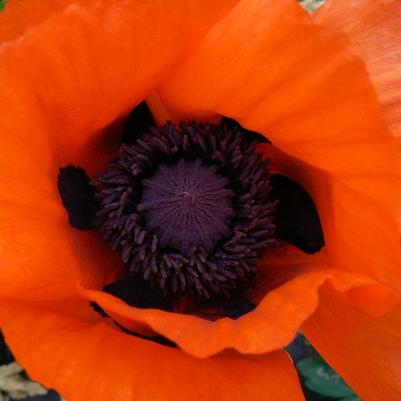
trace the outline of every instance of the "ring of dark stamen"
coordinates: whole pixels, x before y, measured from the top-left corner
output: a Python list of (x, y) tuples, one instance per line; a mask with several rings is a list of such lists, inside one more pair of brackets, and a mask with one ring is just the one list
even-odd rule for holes
[[(159, 129), (153, 128), (130, 146), (122, 145), (117, 159), (111, 161), (92, 183), (97, 189), (96, 197), (101, 205), (94, 222), (108, 243), (121, 254), (122, 259), (130, 273), (141, 276), (162, 290), (165, 295), (182, 293), (195, 294), (202, 299), (218, 294), (230, 295), (242, 281), (246, 280), (256, 271), (256, 264), (267, 247), (276, 244), (274, 233), (273, 215), (277, 202), (271, 201), (268, 165), (254, 149), (257, 142), (244, 139), (244, 133), (239, 127), (223, 125), (218, 126), (193, 122), (189, 124), (181, 123), (179, 129), (173, 124), (169, 123)], [(232, 234), (215, 244), (214, 249), (208, 252), (201, 246), (193, 246), (188, 254), (184, 255), (174, 249), (160, 246), (158, 233), (147, 230), (143, 214), (138, 209), (142, 195), (142, 180), (152, 177), (160, 164), (173, 165), (181, 159), (188, 161), (200, 160), (206, 165), (214, 167), (219, 175), (228, 179), (230, 188), (234, 191), (233, 204), (235, 214), (230, 225)]]

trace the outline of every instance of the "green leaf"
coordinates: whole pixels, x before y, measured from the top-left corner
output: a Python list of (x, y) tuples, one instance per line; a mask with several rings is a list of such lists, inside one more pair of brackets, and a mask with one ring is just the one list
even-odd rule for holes
[(343, 398), (340, 400), (338, 401), (363, 401), (360, 398), (355, 395), (356, 396), (354, 396)]
[(298, 362), (296, 366), (301, 375), (305, 378), (305, 385), (311, 390), (321, 395), (332, 397), (346, 397), (346, 399), (340, 401), (357, 401), (358, 398), (354, 399), (355, 395), (354, 393), (334, 370), (319, 356), (312, 356), (314, 357), (309, 357)]
[(4, 10), (5, 6), (6, 0), (0, 0), (0, 12)]

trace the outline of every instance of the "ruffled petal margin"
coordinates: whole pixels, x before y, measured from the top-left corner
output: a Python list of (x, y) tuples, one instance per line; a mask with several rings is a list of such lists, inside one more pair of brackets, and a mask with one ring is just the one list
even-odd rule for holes
[(352, 51), (365, 61), (372, 82), (377, 92), (384, 117), (393, 134), (401, 138), (401, 22), (401, 2), (397, 0), (329, 0), (314, 14), (314, 20), (318, 23), (328, 27), (338, 29), (346, 33), (351, 40)]
[[(97, 302), (117, 320), (166, 335), (192, 355), (207, 357), (231, 347), (243, 353), (266, 353), (288, 344), (301, 323), (317, 310), (319, 289), (327, 282), (365, 312), (376, 313), (391, 304), (387, 290), (368, 277), (350, 272), (368, 273), (382, 282), (401, 289), (398, 212), (401, 187), (398, 151), (379, 118), (377, 104), (362, 64), (348, 54), (344, 39), (317, 28), (293, 1), (249, 0), (240, 3), (215, 26), (191, 53), (182, 44), (183, 31), (199, 39), (205, 30), (175, 29), (186, 24), (162, 9), (137, 2), (85, 2), (72, 4), (26, 32), (18, 41), (10, 41), (0, 49), (0, 82), (2, 107), (1, 116), (1, 149), (12, 149), (0, 157), (0, 166), (5, 177), (0, 182), (0, 234), (2, 258), (1, 295), (8, 298), (53, 299), (82, 295)], [(231, 116), (248, 128), (264, 133), (304, 169), (305, 185), (315, 200), (323, 222), (329, 259), (327, 264), (313, 263), (312, 267), (299, 262), (289, 266), (302, 272), (271, 291), (254, 312), (232, 322), (227, 318), (213, 324), (193, 317), (132, 308), (97, 289), (116, 268), (112, 255), (108, 262), (96, 236), (77, 233), (68, 227), (55, 186), (58, 167), (73, 162), (95, 172), (116, 148), (117, 141), (106, 128), (151, 93), (178, 118), (215, 118), (216, 114)], [(293, 370), (282, 352), (255, 357), (219, 355), (207, 360), (194, 359), (184, 353), (129, 337), (90, 311), (88, 302), (41, 303), (3, 301), (0, 322), (16, 355), (34, 377), (60, 389), (68, 399), (80, 399), (91, 384), (92, 399), (110, 398), (110, 379), (117, 399), (166, 400), (163, 394), (188, 399), (196, 377), (200, 379), (200, 398), (209, 399), (217, 391), (218, 398), (245, 399), (269, 399), (263, 390), (272, 388), (271, 400), (302, 399)], [(188, 60), (177, 65), (178, 55), (186, 55)], [(103, 262), (105, 269), (101, 275), (94, 273)], [(43, 354), (50, 355), (49, 365), (43, 363)], [(232, 391), (223, 383), (233, 380)], [(121, 378), (121, 386), (115, 386), (115, 378)], [(178, 383), (171, 379), (180, 372)], [(81, 282), (80, 294), (75, 283)], [(82, 385), (75, 385), (78, 376)]]
[(39, 25), (54, 14), (61, 12), (65, 8), (69, 5), (78, 2), (75, 0), (44, 0), (40, 2), (36, 2), (35, 0), (20, 1), (16, 0), (8, 0), (6, 11), (0, 13), (0, 46), (3, 46), (7, 43), (19, 39), (26, 31)]
[(120, 134), (116, 131), (122, 118), (150, 93), (215, 20), (219, 20), (236, 1), (232, 0), (202, 2), (181, 0), (146, 2), (134, 0), (95, 1), (91, 0), (45, 2), (10, 0), (0, 18), (0, 38), (4, 40), (0, 48), (0, 99), (3, 106), (0, 111), (1, 148), (0, 167), (3, 175), (0, 184), (0, 236), (2, 265), (1, 296), (16, 298), (51, 299), (77, 296), (74, 283), (84, 275), (89, 281), (94, 270), (103, 269), (103, 274), (107, 276), (115, 270), (117, 262), (95, 234), (83, 234), (68, 226), (66, 213), (57, 192), (57, 176), (59, 168), (71, 163), (85, 168), (90, 175), (102, 169), (105, 162), (112, 158), (120, 144)]
[[(281, 349), (291, 342), (303, 322), (316, 310), (319, 301), (318, 292), (322, 285), (329, 281), (338, 291), (346, 293), (349, 300), (362, 310), (375, 315), (385, 313), (400, 301), (396, 295), (366, 276), (330, 269), (318, 262), (325, 257), (320, 255), (311, 257), (290, 247), (264, 261), (258, 281), (263, 288), (263, 296), (257, 296), (258, 305), (255, 310), (235, 320), (223, 318), (213, 322), (196, 316), (153, 309), (144, 309), (132, 307), (112, 295), (94, 289), (82, 288), (81, 293), (88, 301), (95, 302), (114, 319), (129, 330), (145, 334), (161, 334), (174, 342), (187, 353), (200, 358), (206, 358), (228, 349), (233, 349), (244, 354), (262, 354)], [(364, 293), (363, 301), (357, 294)]]
[(301, 329), (317, 350), (348, 383), (364, 401), (398, 401), (401, 397), (401, 334), (400, 330), (401, 320), (401, 308), (398, 307), (381, 318), (374, 318), (357, 310), (345, 299), (343, 294), (336, 292), (331, 286), (322, 286), (320, 293), (319, 309), (303, 325)]
[[(53, 299), (63, 297), (73, 292), (78, 275), (111, 263), (106, 250), (101, 251), (106, 259), (101, 263), (101, 254), (93, 260), (98, 266), (78, 257), (76, 244), (81, 240), (80, 247), (88, 249), (89, 254), (96, 239), (93, 235), (83, 235), (67, 225), (67, 217), (57, 192), (57, 176), (59, 167), (72, 163), (93, 169), (102, 165), (105, 159), (110, 157), (119, 137), (112, 140), (104, 135), (104, 128), (144, 97), (158, 81), (176, 53), (176, 33), (159, 8), (133, 3), (129, 6), (111, 7), (110, 3), (86, 2), (87, 6), (78, 3), (70, 5), (59, 13), (55, 13), (41, 24), (28, 30), (19, 40), (9, 42), (0, 48), (0, 96), (3, 106), (0, 112), (1, 139), (0, 137), (2, 179), (0, 185), (0, 233), (2, 268), (0, 292), (3, 296)], [(166, 45), (159, 49), (161, 41)]]
[(383, 122), (376, 94), (368, 76), (364, 63), (351, 52), (347, 38), (334, 30), (320, 27), (294, 1), (250, 0), (238, 4), (226, 17), (210, 30), (191, 56), (158, 90), (158, 100), (169, 113), (179, 119), (215, 119), (217, 115), (224, 115), (235, 119), (248, 129), (262, 133), (299, 168), (300, 182), (313, 198), (321, 218), (330, 267), (368, 275), (388, 286), (401, 290), (401, 227), (400, 223), (401, 189), (401, 160), (398, 143), (392, 136)]
[(224, 354), (207, 359), (196, 359), (179, 350), (127, 335), (107, 321), (103, 320), (84, 303), (74, 302), (43, 303), (13, 302), (2, 304), (0, 308), (0, 321), (7, 340), (20, 363), (27, 368), (29, 376), (59, 390), (65, 399), (78, 401), (93, 400), (101, 401), (118, 400), (153, 401), (203, 401), (210, 400), (233, 401), (305, 401), (291, 360), (283, 350), (261, 356), (242, 356), (236, 353)]

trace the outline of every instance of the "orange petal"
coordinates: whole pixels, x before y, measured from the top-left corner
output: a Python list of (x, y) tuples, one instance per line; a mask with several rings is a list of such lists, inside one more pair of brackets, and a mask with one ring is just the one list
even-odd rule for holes
[[(34, 209), (29, 209), (24, 213), (18, 208), (9, 206), (6, 213), (0, 212), (1, 217), (7, 213), (5, 220), (1, 219), (0, 229), (2, 264), (1, 263), (2, 276), (0, 283), (0, 291), (2, 298), (14, 298), (43, 300), (57, 299), (69, 297), (79, 297), (75, 287), (78, 280), (92, 286), (101, 287), (112, 276), (119, 264), (119, 260), (97, 236), (91, 232), (74, 231), (66, 225), (64, 217), (50, 213), (37, 216), (29, 215), (37, 213)], [(18, 217), (10, 217), (11, 211), (16, 213), (20, 220), (14, 220)], [(14, 225), (19, 227), (9, 228)]]
[[(129, 306), (119, 299), (109, 294), (96, 290), (82, 289), (82, 296), (97, 303), (115, 320), (127, 328), (145, 334), (158, 333), (177, 343), (185, 352), (197, 357), (208, 357), (230, 348), (245, 354), (261, 354), (277, 350), (285, 346), (292, 340), (300, 326), (315, 310), (318, 304), (318, 289), (328, 280), (340, 291), (346, 292), (356, 287), (379, 289), (372, 292), (367, 291), (366, 302), (360, 302), (360, 298), (354, 295), (355, 303), (366, 312), (379, 314), (391, 308), (398, 299), (394, 300), (384, 288), (365, 276), (358, 275), (327, 268), (320, 264), (325, 255), (309, 256), (290, 247), (286, 252), (281, 252), (271, 259), (267, 258), (261, 268), (265, 273), (259, 281), (267, 295), (260, 301), (260, 293), (257, 297), (260, 302), (255, 310), (235, 320), (224, 318), (212, 322), (196, 316), (176, 313), (155, 309), (142, 309)], [(279, 276), (282, 282), (276, 281)]]
[(17, 359), (27, 371), (31, 378), (59, 391), (65, 399), (78, 401), (83, 400), (169, 401), (215, 400), (230, 401), (305, 401), (295, 371), (288, 356), (282, 351), (256, 357), (244, 356), (234, 353), (218, 356), (208, 359), (197, 359), (187, 355), (181, 350), (163, 346), (125, 334), (97, 316), (85, 303), (71, 302), (44, 304), (10, 302), (1, 306), (0, 320), (6, 339)]
[(350, 52), (346, 38), (330, 30), (314, 25), (307, 14), (294, 1), (250, 0), (238, 4), (226, 17), (210, 30), (191, 56), (168, 82), (158, 89), (159, 96), (166, 108), (180, 118), (193, 118), (206, 119), (218, 113), (235, 119), (248, 129), (262, 133), (282, 152), (293, 159), (301, 169), (302, 183), (315, 201), (323, 226), (331, 267), (368, 274), (385, 284), (401, 290), (401, 258), (399, 212), (401, 203), (401, 160), (398, 145), (381, 120), (376, 95), (362, 61)]
[(399, 0), (329, 0), (314, 16), (315, 21), (323, 25), (339, 29), (347, 33), (352, 43), (352, 50), (365, 61), (372, 81), (378, 94), (384, 117), (394, 135), (401, 137), (401, 43), (401, 4)]
[(319, 309), (302, 327), (302, 331), (322, 355), (339, 373), (358, 394), (365, 401), (398, 401), (401, 397), (401, 335), (400, 331), (401, 319), (401, 307), (380, 318), (375, 318), (362, 313), (350, 305), (342, 295), (325, 286), (321, 289)]
[[(106, 160), (110, 159), (118, 147), (121, 118), (139, 102), (145, 98), (172, 67), (178, 56), (182, 56), (214, 21), (220, 18), (235, 1), (227, 0), (216, 2), (160, 1), (150, 4), (145, 2), (116, 0), (99, 3), (93, 0), (45, 2), (38, 7), (37, 2), (29, 0), (22, 2), (10, 0), (0, 18), (3, 22), (0, 37), (8, 43), (0, 48), (0, 100), (4, 106), (0, 112), (0, 148), (5, 150), (0, 162), (3, 177), (0, 184), (0, 208), (2, 216), (0, 227), (2, 245), (3, 275), (8, 278), (1, 282), (0, 291), (8, 296), (27, 297), (27, 286), (32, 296), (38, 284), (43, 290), (38, 296), (63, 296), (70, 291), (76, 275), (95, 271), (109, 259), (101, 244), (95, 246), (101, 252), (95, 260), (106, 260), (87, 267), (91, 259), (79, 259), (76, 254), (77, 246), (72, 247), (82, 236), (67, 225), (67, 217), (56, 190), (56, 179), (59, 167), (72, 163), (86, 168), (90, 175), (100, 170)], [(93, 236), (79, 245), (82, 249), (97, 241)], [(106, 271), (97, 273), (101, 280)], [(110, 263), (110, 270), (116, 266)]]
[[(3, 296), (39, 298), (63, 297), (72, 292), (78, 276), (93, 273), (92, 283), (102, 281), (105, 274), (115, 267), (100, 239), (91, 234), (87, 236), (68, 226), (67, 217), (57, 192), (56, 182), (59, 167), (72, 163), (86, 167), (90, 173), (100, 169), (115, 147), (119, 139), (108, 125), (145, 97), (162, 77), (177, 55), (178, 32), (162, 9), (139, 2), (99, 2), (84, 1), (90, 5), (73, 4), (60, 13), (55, 13), (41, 24), (32, 27), (18, 40), (10, 42), (0, 48), (0, 98), (3, 106), (0, 111), (0, 125), (2, 134), (0, 138), (2, 178), (0, 184), (0, 233), (2, 268), (0, 291)], [(82, 259), (83, 248), (90, 257)], [(106, 264), (106, 272), (99, 270)]]
[(20, 0), (7, 0), (6, 10), (0, 13), (0, 43), (10, 42), (17, 39), (25, 33), (29, 29), (42, 23), (53, 14), (60, 12), (68, 5), (77, 2), (72, 0), (45, 0), (38, 2), (34, 0), (18, 1)]
[[(357, 128), (353, 134), (353, 140), (367, 138), (375, 129), (382, 128), (377, 118), (375, 97), (361, 62), (348, 52), (346, 39), (313, 25), (310, 19), (298, 5), (290, 0), (276, 2), (272, 0), (240, 2), (222, 21), (212, 28), (191, 55), (158, 91), (165, 106), (183, 118), (201, 118), (217, 112), (234, 117), (247, 127), (252, 126), (269, 137), (277, 145), (292, 142), (300, 143), (313, 141), (339, 143), (343, 138), (339, 132)], [(361, 109), (372, 111), (372, 121), (361, 119)], [(290, 149), (296, 153), (295, 143)]]
[[(323, 227), (326, 246), (331, 266), (369, 275), (391, 287), (400, 288), (401, 276), (400, 264), (401, 256), (399, 255), (401, 234), (399, 214), (401, 194), (401, 181), (399, 175), (397, 146), (390, 146), (385, 142), (366, 144), (358, 144), (358, 150), (368, 161), (365, 174), (357, 174), (353, 171), (354, 165), (349, 163), (349, 174), (342, 173), (332, 177), (321, 169), (315, 168), (280, 151), (272, 145), (261, 145), (260, 149), (271, 162), (274, 171), (289, 176), (304, 186), (314, 200), (317, 206)], [(340, 158), (341, 151), (344, 158), (357, 154), (354, 146), (336, 147)], [(368, 171), (373, 158), (377, 158), (376, 171)], [(329, 154), (333, 151), (327, 147), (319, 146), (324, 150), (324, 154)], [(390, 160), (390, 166), (384, 166)]]

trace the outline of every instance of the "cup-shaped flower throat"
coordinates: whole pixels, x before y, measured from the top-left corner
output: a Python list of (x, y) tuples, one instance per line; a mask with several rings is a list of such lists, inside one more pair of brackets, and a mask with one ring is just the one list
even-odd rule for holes
[(257, 262), (267, 247), (275, 244), (273, 218), (276, 202), (270, 199), (270, 179), (268, 165), (255, 150), (256, 141), (251, 141), (237, 128), (221, 125), (199, 124), (195, 122), (178, 126), (170, 123), (159, 129), (153, 128), (130, 146), (122, 145), (117, 158), (109, 163), (106, 168), (92, 183), (96, 189), (96, 197), (101, 204), (94, 221), (107, 242), (119, 252), (128, 272), (150, 281), (164, 293), (183, 293), (201, 298), (209, 298), (217, 294), (223, 294), (227, 296), (256, 271)]
[[(269, 161), (258, 152), (258, 144), (266, 139), (256, 133), (246, 130), (234, 121), (225, 118), (218, 124), (183, 122), (178, 125), (169, 122), (159, 128), (155, 126), (144, 102), (135, 109), (126, 123), (121, 147), (113, 159), (91, 181), (82, 169), (70, 166), (60, 169), (59, 189), (73, 226), (82, 229), (96, 229), (107, 243), (120, 255), (122, 270), (119, 280), (104, 287), (105, 291), (117, 296), (134, 306), (177, 310), (192, 313), (206, 307), (209, 318), (224, 316), (236, 318), (256, 307), (244, 294), (259, 284), (255, 280), (260, 260), (285, 240), (300, 245), (311, 236), (302, 229), (313, 226), (321, 234), (320, 223), (312, 202), (305, 191), (294, 182), (271, 174)], [(319, 234), (319, 243), (300, 247), (307, 251), (317, 251), (324, 243)], [(304, 216), (301, 220), (293, 217)]]

